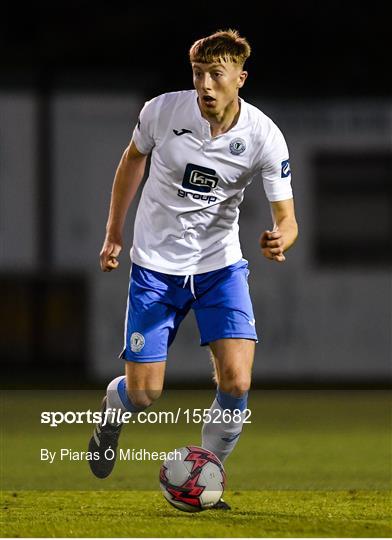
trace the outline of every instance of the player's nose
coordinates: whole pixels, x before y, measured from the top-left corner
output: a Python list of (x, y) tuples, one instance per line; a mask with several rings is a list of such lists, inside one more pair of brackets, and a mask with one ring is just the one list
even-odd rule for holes
[(201, 88), (205, 91), (206, 91), (210, 90), (212, 85), (211, 84), (212, 80), (210, 75), (209, 73), (205, 73), (202, 77), (201, 82)]

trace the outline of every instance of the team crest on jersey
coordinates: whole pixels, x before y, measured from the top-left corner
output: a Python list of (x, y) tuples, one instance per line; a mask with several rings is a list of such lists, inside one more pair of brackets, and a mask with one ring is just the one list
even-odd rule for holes
[(246, 149), (246, 143), (244, 139), (240, 138), (234, 138), (230, 143), (230, 152), (234, 155), (239, 155), (243, 153)]
[(144, 336), (140, 333), (139, 332), (135, 332), (131, 334), (130, 343), (132, 352), (140, 352), (143, 348), (145, 344), (145, 340)]
[(211, 192), (218, 184), (218, 178), (216, 175), (216, 171), (212, 169), (194, 164), (188, 163), (186, 167), (182, 183), (182, 187), (196, 191), (207, 193)]

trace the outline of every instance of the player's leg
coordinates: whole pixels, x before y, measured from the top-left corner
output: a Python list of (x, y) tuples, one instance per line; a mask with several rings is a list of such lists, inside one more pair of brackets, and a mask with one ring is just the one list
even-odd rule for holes
[(125, 368), (127, 394), (132, 403), (139, 408), (147, 408), (160, 397), (163, 387), (166, 361), (151, 363), (143, 363), (127, 362)]
[(101, 415), (102, 420), (96, 426), (89, 443), (89, 451), (93, 456), (89, 461), (90, 467), (95, 476), (99, 478), (106, 478), (113, 470), (116, 459), (118, 442), (122, 427), (121, 417), (125, 412), (136, 414), (150, 406), (160, 396), (163, 386), (166, 361), (146, 363), (125, 362), (125, 376), (117, 377), (109, 383), (106, 394), (102, 402)]
[(248, 392), (250, 387), (255, 345), (254, 340), (244, 339), (230, 339), (226, 338), (210, 343), (216, 373), (217, 391), (215, 399), (210, 407), (210, 416), (216, 422), (207, 422), (203, 425), (202, 434), (202, 446), (212, 451), (223, 461), (228, 457), (233, 450), (240, 436), (246, 415)]
[[(102, 413), (113, 411), (117, 413), (131, 412), (136, 414), (149, 406), (160, 395), (163, 385), (167, 351), (187, 310), (185, 305), (180, 304), (180, 310), (170, 299), (176, 296), (175, 286), (169, 276), (157, 272), (153, 272), (134, 264), (132, 267), (124, 334), (124, 347), (120, 357), (126, 360), (125, 375), (116, 378), (109, 383), (102, 405)], [(97, 425), (89, 444), (89, 451), (99, 458), (89, 460), (91, 470), (97, 477), (104, 478), (110, 474), (114, 466), (119, 435), (122, 427), (117, 415), (105, 414), (105, 423), (101, 422)], [(106, 453), (109, 447), (114, 451), (114, 455), (110, 452)]]
[(166, 361), (146, 363), (128, 362), (125, 363), (125, 375), (115, 378), (108, 386), (106, 395), (107, 407), (109, 409), (124, 412), (138, 413), (151, 405), (154, 401), (160, 397), (163, 386)]
[(163, 387), (164, 377), (166, 362), (162, 361), (160, 362), (145, 363), (129, 362), (125, 362), (125, 375), (115, 378), (108, 386), (106, 395), (107, 403), (107, 407), (116, 410), (132, 412), (136, 413), (150, 406), (155, 400), (159, 398)]
[[(217, 395), (211, 407), (212, 419), (220, 418), (220, 422), (210, 422), (203, 425), (202, 438), (202, 445), (217, 454), (222, 461), (226, 459), (235, 446), (242, 428), (243, 416), (242, 412), (246, 407), (254, 354), (254, 344), (257, 340), (253, 310), (247, 280), (249, 274), (247, 261), (243, 259), (237, 263), (222, 269), (197, 276), (195, 280), (198, 297), (194, 307), (203, 345), (209, 344), (213, 354), (217, 381)], [(222, 410), (228, 410), (223, 418)]]
[[(204, 274), (195, 277), (197, 300), (193, 305), (201, 336), (201, 345), (209, 344), (213, 355), (217, 393), (210, 409), (211, 422), (205, 422), (202, 429), (202, 446), (212, 451), (224, 462), (233, 449), (240, 435), (245, 416), (244, 411), (247, 406), (247, 393), (249, 388), (254, 354), (254, 344), (257, 340), (253, 310), (247, 280), (249, 274), (247, 261), (243, 259), (237, 263), (222, 269)], [(214, 508), (225, 510), (231, 509), (228, 504), (221, 499)]]
[[(225, 338), (210, 343), (211, 350), (215, 373), (215, 381), (217, 385), (217, 391), (216, 396), (209, 410), (210, 422), (205, 422), (202, 429), (202, 447), (214, 452), (222, 462), (230, 455), (239, 439), (246, 415), (248, 391), (250, 387), (255, 344), (254, 340), (232, 338)], [(221, 498), (214, 506), (214, 510), (231, 510), (230, 505)]]

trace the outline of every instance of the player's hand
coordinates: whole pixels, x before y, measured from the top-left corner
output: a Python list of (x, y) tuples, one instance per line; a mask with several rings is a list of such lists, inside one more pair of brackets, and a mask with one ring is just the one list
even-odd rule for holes
[(113, 240), (113, 239), (106, 237), (100, 254), (100, 264), (102, 272), (109, 272), (113, 270), (118, 268), (119, 264), (117, 259), (122, 249), (122, 243), (120, 239)]
[(284, 262), (286, 259), (284, 255), (283, 248), (284, 244), (282, 234), (278, 229), (272, 231), (266, 230), (261, 236), (259, 240), (260, 246), (263, 254), (267, 259), (276, 261), (277, 262)]

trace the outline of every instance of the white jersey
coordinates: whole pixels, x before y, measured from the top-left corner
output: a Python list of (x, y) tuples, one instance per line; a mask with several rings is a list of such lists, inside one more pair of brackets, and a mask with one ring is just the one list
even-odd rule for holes
[(140, 152), (147, 155), (152, 151), (149, 176), (144, 187), (135, 220), (133, 245), (131, 249), (131, 260), (137, 264), (152, 270), (175, 275), (191, 275), (215, 270), (237, 262), (242, 256), (238, 232), (239, 206), (243, 199), (245, 188), (256, 174), (261, 173), (265, 192), (269, 201), (278, 201), (292, 198), (291, 181), (288, 151), (283, 135), (275, 124), (257, 108), (240, 99), (240, 114), (236, 125), (225, 133), (212, 138), (209, 122), (202, 117), (197, 101), (197, 94), (194, 90), (162, 94), (145, 104), (133, 134), (133, 141)]

